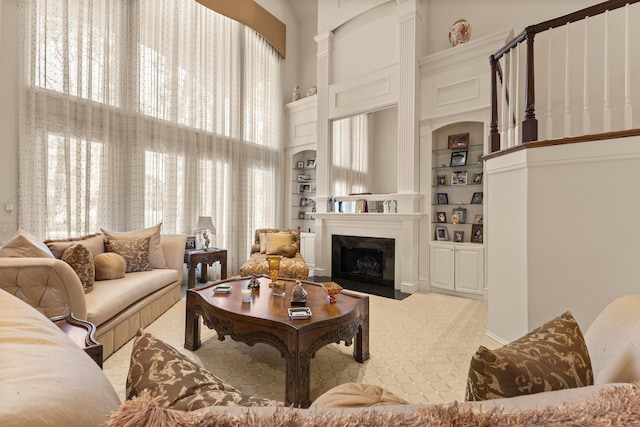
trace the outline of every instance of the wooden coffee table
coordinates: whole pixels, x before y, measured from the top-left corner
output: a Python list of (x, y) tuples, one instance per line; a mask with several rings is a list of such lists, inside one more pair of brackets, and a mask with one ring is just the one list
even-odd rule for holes
[[(334, 305), (327, 302), (325, 289), (318, 283), (303, 281), (303, 286), (308, 293), (307, 304), (312, 313), (311, 318), (304, 320), (289, 320), (287, 309), (291, 307), (290, 301), (294, 280), (284, 279), (287, 294), (283, 297), (273, 296), (269, 287), (270, 279), (264, 276), (259, 278), (261, 285), (260, 291), (253, 291), (251, 303), (242, 303), (240, 290), (249, 282), (249, 278), (243, 278), (220, 281), (205, 287), (187, 290), (185, 337), (185, 348), (196, 351), (200, 346), (200, 316), (206, 326), (217, 331), (219, 341), (224, 341), (227, 334), (233, 339), (247, 344), (266, 343), (278, 349), (285, 360), (286, 383), (285, 388), (285, 403), (306, 408), (310, 405), (310, 360), (320, 348), (328, 344), (343, 341), (349, 346), (355, 341), (353, 354), (356, 361), (361, 363), (369, 359), (369, 297), (343, 293), (336, 296), (337, 301)], [(212, 287), (219, 284), (231, 285), (232, 289), (229, 294), (214, 294)]]

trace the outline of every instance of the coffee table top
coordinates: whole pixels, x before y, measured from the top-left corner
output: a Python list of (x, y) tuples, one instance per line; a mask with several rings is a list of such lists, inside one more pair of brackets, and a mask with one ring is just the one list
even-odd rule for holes
[[(312, 316), (308, 319), (289, 319), (288, 308), (292, 308), (291, 299), (291, 292), (296, 283), (296, 279), (278, 279), (285, 284), (285, 296), (274, 296), (269, 285), (271, 281), (267, 276), (258, 276), (260, 283), (260, 290), (252, 291), (251, 302), (242, 302), (242, 289), (249, 283), (250, 278), (235, 278), (216, 282), (197, 289), (189, 289), (187, 293), (196, 293), (213, 307), (225, 311), (227, 317), (236, 315), (245, 319), (252, 317), (263, 322), (272, 321), (282, 324), (288, 324), (295, 329), (300, 329), (321, 322), (338, 320), (343, 316), (351, 314), (368, 296), (361, 296), (348, 293), (343, 293), (336, 295), (336, 303), (329, 304), (326, 298), (327, 294), (321, 284), (307, 281), (300, 281), (307, 292), (306, 306), (311, 310)], [(224, 284), (232, 287), (231, 292), (221, 294), (213, 292), (213, 286)]]

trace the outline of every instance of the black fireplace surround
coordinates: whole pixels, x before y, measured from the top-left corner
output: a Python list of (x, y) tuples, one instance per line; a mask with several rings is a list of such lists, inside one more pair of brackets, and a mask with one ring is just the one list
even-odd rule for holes
[(332, 267), (331, 272), (332, 278), (340, 278), (384, 286), (393, 289), (395, 274), (395, 239), (338, 235), (332, 235)]

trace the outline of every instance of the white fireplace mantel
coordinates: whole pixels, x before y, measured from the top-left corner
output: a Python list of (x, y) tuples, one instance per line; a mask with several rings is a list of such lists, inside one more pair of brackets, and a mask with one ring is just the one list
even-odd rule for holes
[(341, 235), (367, 237), (390, 238), (395, 240), (395, 275), (394, 279), (395, 289), (408, 293), (414, 293), (418, 291), (419, 241), (419, 224), (424, 215), (420, 213), (316, 213), (312, 215), (316, 220), (316, 237), (316, 254), (315, 275), (331, 276), (332, 235)]

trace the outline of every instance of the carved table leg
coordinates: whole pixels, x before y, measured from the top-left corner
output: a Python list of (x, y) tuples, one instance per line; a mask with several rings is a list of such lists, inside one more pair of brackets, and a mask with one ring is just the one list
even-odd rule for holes
[(294, 407), (308, 408), (311, 404), (310, 393), (310, 357), (302, 351), (298, 351), (296, 355), (289, 352), (289, 354), (285, 359), (286, 384), (285, 391), (285, 402), (288, 406), (293, 404)]
[(200, 283), (204, 283), (208, 281), (208, 265), (206, 262), (202, 262), (200, 265), (201, 268)]
[(190, 308), (188, 302), (187, 304), (185, 326), (185, 340), (184, 347), (189, 350), (196, 350), (200, 347), (201, 343), (200, 323), (199, 316), (191, 309)]
[(195, 286), (195, 275), (196, 265), (191, 264), (191, 262), (189, 262), (188, 269), (188, 289), (193, 289)]
[(361, 319), (361, 323), (356, 334), (354, 348), (354, 359), (359, 362), (362, 363), (370, 358), (369, 347), (369, 319), (368, 312), (369, 314), (368, 299), (365, 305), (365, 309), (361, 311), (362, 315)]

